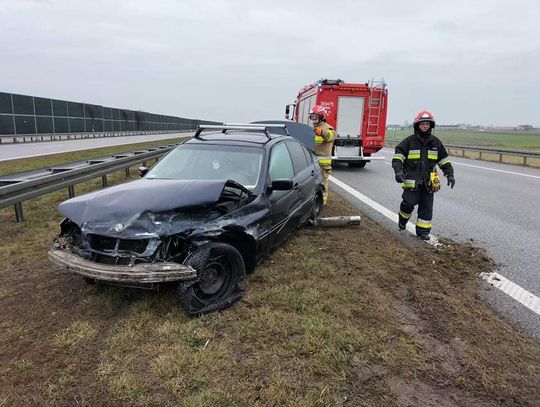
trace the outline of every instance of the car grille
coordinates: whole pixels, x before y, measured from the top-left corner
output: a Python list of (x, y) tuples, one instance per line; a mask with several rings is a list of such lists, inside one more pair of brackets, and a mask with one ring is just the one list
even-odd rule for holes
[(103, 254), (124, 255), (140, 254), (144, 253), (148, 245), (149, 239), (122, 239), (114, 238), (92, 234), (89, 234), (87, 237), (90, 248), (95, 251)]

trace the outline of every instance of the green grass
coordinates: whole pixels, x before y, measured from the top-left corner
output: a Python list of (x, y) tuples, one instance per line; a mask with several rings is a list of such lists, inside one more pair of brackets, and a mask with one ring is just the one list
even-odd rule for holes
[[(476, 146), (497, 147), (501, 147), (515, 149), (540, 149), (540, 132), (525, 132), (511, 131), (505, 132), (483, 131), (446, 130), (435, 129), (434, 134), (447, 144)], [(400, 131), (386, 131), (386, 137), (390, 140), (400, 140), (409, 135), (412, 134), (412, 130), (404, 130)]]

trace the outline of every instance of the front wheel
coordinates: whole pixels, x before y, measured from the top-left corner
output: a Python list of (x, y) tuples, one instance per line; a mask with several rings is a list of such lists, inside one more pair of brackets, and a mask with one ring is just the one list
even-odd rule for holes
[(224, 243), (209, 243), (197, 249), (184, 263), (192, 267), (197, 271), (198, 280), (188, 282), (179, 282), (178, 291), (181, 308), (188, 314), (194, 316), (224, 309), (230, 306), (242, 297), (245, 291), (245, 267), (243, 259), (238, 250), (231, 245)]

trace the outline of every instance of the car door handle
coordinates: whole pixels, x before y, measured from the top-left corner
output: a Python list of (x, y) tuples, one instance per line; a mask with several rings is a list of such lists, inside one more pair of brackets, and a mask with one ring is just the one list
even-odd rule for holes
[(293, 188), (296, 190), (298, 190), (300, 187), (299, 183), (295, 183)]

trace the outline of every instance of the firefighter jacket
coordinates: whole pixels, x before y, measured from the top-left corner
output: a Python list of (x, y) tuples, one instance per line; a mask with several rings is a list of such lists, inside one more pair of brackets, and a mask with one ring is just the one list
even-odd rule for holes
[(325, 122), (321, 122), (316, 124), (314, 128), (315, 136), (315, 154), (319, 157), (319, 161), (320, 165), (331, 165), (332, 147), (335, 136), (335, 132), (333, 128)]
[(436, 164), (440, 167), (445, 176), (453, 175), (454, 171), (445, 148), (441, 140), (431, 134), (423, 138), (418, 132), (402, 140), (395, 148), (395, 154), (392, 160), (392, 166), (395, 172), (403, 171), (405, 176), (405, 182), (401, 185), (405, 189), (415, 189), (422, 184), (427, 186), (430, 178), (430, 173), (436, 170)]

